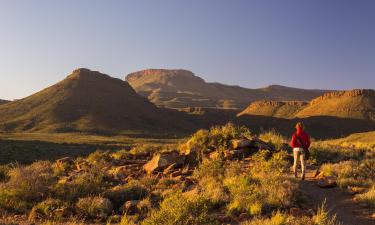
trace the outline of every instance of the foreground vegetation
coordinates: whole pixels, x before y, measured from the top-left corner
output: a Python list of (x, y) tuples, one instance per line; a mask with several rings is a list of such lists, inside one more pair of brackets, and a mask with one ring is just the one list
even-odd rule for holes
[[(130, 150), (110, 151), (97, 151), (83, 158), (54, 161), (38, 161), (29, 165), (13, 164), (0, 166), (0, 212), (10, 216), (16, 213), (26, 215), (29, 221), (42, 222), (49, 224), (71, 221), (79, 221), (83, 223), (132, 224), (217, 224), (234, 222), (244, 224), (335, 224), (335, 218), (330, 217), (324, 205), (318, 210), (301, 210), (296, 214), (295, 209), (301, 209), (307, 198), (301, 194), (298, 182), (289, 175), (291, 160), (285, 138), (274, 132), (265, 132), (258, 137), (274, 146), (277, 151), (261, 150), (251, 153), (248, 157), (239, 159), (230, 159), (225, 156), (225, 149), (230, 148), (232, 139), (250, 138), (254, 135), (246, 128), (229, 124), (222, 127), (214, 127), (209, 130), (200, 130), (190, 138), (180, 143), (155, 145), (137, 145)], [(322, 169), (327, 175), (335, 176), (340, 187), (356, 186), (366, 188), (354, 198), (374, 206), (374, 162), (371, 151), (362, 150), (354, 151), (343, 151), (317, 143), (313, 146), (311, 163), (324, 163)], [(142, 162), (151, 159), (152, 155), (162, 152), (170, 152), (176, 150), (183, 154), (196, 151), (196, 158), (183, 165), (178, 174), (162, 172), (147, 174), (139, 166), (132, 170), (123, 166), (128, 162), (136, 160)]]

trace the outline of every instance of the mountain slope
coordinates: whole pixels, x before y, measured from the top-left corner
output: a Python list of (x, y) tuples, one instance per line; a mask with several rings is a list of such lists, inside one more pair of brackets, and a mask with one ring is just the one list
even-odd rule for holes
[(0, 105), (10, 102), (11, 101), (0, 99)]
[(201, 78), (186, 70), (147, 69), (127, 75), (125, 79), (138, 93), (148, 98), (152, 102), (159, 106), (171, 108), (202, 107), (225, 108), (233, 108), (242, 109), (246, 107), (250, 102), (260, 100), (268, 100), (287, 101), (291, 100), (308, 101), (321, 95), (327, 92), (323, 90), (307, 90), (273, 85), (265, 88), (255, 89), (244, 88), (239, 86), (234, 86), (217, 83), (208, 83)]
[(282, 118), (293, 118), (295, 114), (306, 106), (307, 104), (306, 102), (290, 101), (257, 101), (252, 103), (245, 109), (245, 110), (238, 114), (238, 116), (249, 115), (257, 115), (273, 117)]
[(370, 89), (369, 90), (365, 90), (355, 89), (357, 90), (334, 92), (328, 93), (311, 101), (309, 105), (300, 111), (294, 116), (298, 117), (303, 118), (315, 116), (332, 116), (342, 118), (346, 118), (366, 120), (370, 120), (375, 121), (375, 91)]
[(77, 69), (64, 80), (29, 97), (0, 106), (0, 130), (7, 131), (39, 131), (68, 132), (72, 131), (95, 132), (120, 132), (132, 130), (132, 132), (155, 131), (165, 132), (179, 130), (187, 130), (192, 129), (192, 124), (185, 119), (183, 115), (171, 110), (157, 108), (145, 98), (137, 94), (128, 83), (123, 81), (95, 71), (91, 71), (87, 69)]

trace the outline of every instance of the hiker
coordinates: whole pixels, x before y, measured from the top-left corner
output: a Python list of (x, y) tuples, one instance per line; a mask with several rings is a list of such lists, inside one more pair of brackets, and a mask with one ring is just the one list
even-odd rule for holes
[(300, 159), (301, 165), (302, 175), (301, 179), (304, 180), (305, 178), (305, 174), (306, 166), (305, 161), (308, 157), (309, 153), (308, 149), (310, 146), (310, 138), (309, 136), (304, 130), (303, 124), (300, 122), (298, 122), (295, 127), (296, 128), (296, 132), (292, 135), (292, 139), (290, 144), (293, 149), (294, 160), (293, 169), (294, 175), (296, 179), (297, 177), (297, 167), (298, 159)]

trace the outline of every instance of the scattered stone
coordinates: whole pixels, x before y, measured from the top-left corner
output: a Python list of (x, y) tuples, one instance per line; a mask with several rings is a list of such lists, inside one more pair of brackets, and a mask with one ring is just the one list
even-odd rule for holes
[(170, 177), (174, 178), (172, 177), (177, 177), (181, 175), (182, 175), (182, 171), (180, 170), (179, 170), (172, 172), (170, 175)]
[(70, 164), (74, 164), (74, 160), (69, 157), (63, 157), (65, 158), (61, 158), (57, 160), (56, 159), (56, 163), (61, 164), (65, 164), (63, 163)]
[(171, 173), (174, 168), (175, 168), (176, 164), (175, 163), (169, 166), (165, 169), (164, 168), (163, 174), (166, 175)]
[(362, 193), (366, 192), (367, 189), (363, 187), (348, 187), (348, 193), (353, 195)]
[(220, 158), (220, 153), (217, 151), (213, 151), (215, 152), (212, 152), (208, 154), (208, 158), (212, 160), (215, 160)]
[(234, 139), (232, 140), (231, 141), (231, 145), (233, 149), (241, 149), (249, 147), (253, 147), (253, 145), (252, 141), (251, 141), (247, 139)]
[(159, 171), (164, 169), (173, 164), (177, 167), (182, 166), (184, 163), (184, 156), (179, 155), (177, 152), (172, 152), (168, 153), (162, 153), (155, 156), (148, 162), (143, 166), (144, 170), (149, 174), (153, 173), (155, 171)]
[(128, 177), (130, 173), (127, 167), (128, 166), (120, 166), (110, 170), (109, 173), (111, 175), (116, 179), (118, 180), (122, 180)]
[(321, 188), (333, 188), (337, 186), (336, 179), (336, 178), (329, 176), (327, 177), (325, 177), (318, 180), (317, 185)]
[(127, 214), (132, 215), (136, 214), (138, 211), (138, 207), (139, 201), (137, 200), (133, 200), (129, 201), (126, 201), (122, 207), (121, 206), (120, 211), (122, 211), (122, 212)]

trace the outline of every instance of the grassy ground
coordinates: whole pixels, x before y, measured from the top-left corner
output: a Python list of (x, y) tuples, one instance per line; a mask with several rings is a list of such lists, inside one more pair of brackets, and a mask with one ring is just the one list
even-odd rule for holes
[(176, 143), (181, 139), (167, 138), (147, 138), (123, 136), (105, 136), (74, 133), (0, 133), (0, 165), (15, 162), (26, 163), (31, 163), (37, 160), (55, 160), (67, 156), (73, 157), (85, 156), (97, 150), (114, 150), (127, 149), (140, 144), (158, 145)]

